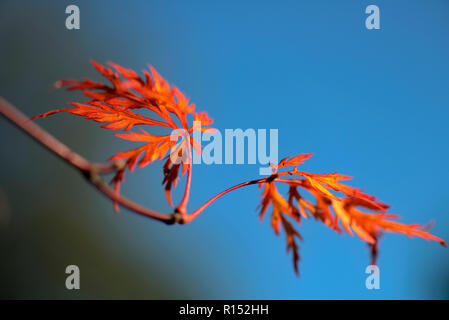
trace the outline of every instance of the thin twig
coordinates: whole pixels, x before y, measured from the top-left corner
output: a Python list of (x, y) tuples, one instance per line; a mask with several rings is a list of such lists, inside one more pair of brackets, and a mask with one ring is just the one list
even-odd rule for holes
[(219, 193), (211, 198), (197, 209), (192, 212), (185, 217), (183, 223), (188, 223), (192, 221), (217, 199), (230, 192), (245, 186), (268, 182), (268, 181), (286, 183), (291, 183), (296, 180), (292, 179), (279, 178), (276, 174), (271, 176), (259, 179), (247, 181), (234, 186), (227, 189)]

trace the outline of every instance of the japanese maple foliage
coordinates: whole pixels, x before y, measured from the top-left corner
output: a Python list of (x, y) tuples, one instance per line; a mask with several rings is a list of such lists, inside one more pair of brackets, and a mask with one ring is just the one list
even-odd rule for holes
[[(286, 234), (287, 250), (292, 252), (294, 270), (298, 272), (299, 251), (298, 240), (302, 239), (295, 226), (303, 219), (312, 217), (337, 232), (345, 231), (351, 235), (356, 234), (371, 247), (372, 261), (376, 262), (379, 238), (384, 231), (398, 233), (436, 241), (446, 246), (445, 241), (428, 232), (420, 224), (406, 224), (395, 221), (398, 216), (386, 212), (389, 206), (374, 197), (343, 183), (352, 177), (336, 173), (318, 174), (299, 171), (298, 166), (313, 155), (303, 154), (282, 159), (278, 164), (271, 164), (273, 173), (270, 177), (246, 182), (226, 190), (211, 199), (198, 209), (190, 213), (186, 210), (190, 189), (192, 148), (200, 155), (202, 146), (191, 136), (195, 130), (207, 131), (213, 120), (204, 112), (197, 112), (194, 105), (179, 89), (162, 78), (153, 67), (149, 66), (149, 71), (144, 69), (142, 78), (136, 72), (109, 62), (110, 68), (91, 61), (96, 70), (111, 83), (107, 85), (87, 79), (79, 80), (61, 80), (56, 83), (56, 87), (65, 87), (69, 90), (79, 90), (90, 99), (83, 103), (70, 103), (71, 107), (47, 112), (32, 118), (45, 117), (56, 113), (67, 112), (103, 124), (103, 128), (121, 132), (114, 134), (120, 138), (142, 144), (130, 150), (118, 152), (108, 160), (123, 162), (119, 165), (111, 182), (115, 186), (115, 191), (118, 195), (126, 170), (133, 171), (136, 166), (143, 167), (154, 161), (164, 159), (163, 172), (163, 183), (168, 204), (173, 207), (171, 192), (176, 186), (180, 175), (188, 174), (184, 195), (180, 204), (173, 211), (181, 215), (181, 223), (190, 222), (217, 198), (231, 191), (250, 184), (259, 184), (262, 189), (259, 215), (262, 220), (271, 206), (271, 226), (278, 236), (282, 231)], [(167, 128), (171, 131), (166, 135), (150, 134), (152, 125)], [(288, 185), (288, 193), (285, 198), (275, 186), (280, 183)], [(194, 121), (200, 121), (201, 127), (194, 126)], [(181, 162), (172, 160), (181, 158)]]

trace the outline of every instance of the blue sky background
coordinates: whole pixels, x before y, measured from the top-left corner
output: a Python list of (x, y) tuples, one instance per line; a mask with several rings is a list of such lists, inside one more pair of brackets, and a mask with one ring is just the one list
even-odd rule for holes
[[(433, 233), (449, 240), (448, 168), (449, 108), (449, 3), (443, 0), (425, 1), (314, 1), (128, 1), (94, 1), (26, 2), (22, 8), (11, 0), (3, 5), (0, 15), (3, 19), (2, 37), (17, 32), (21, 40), (2, 62), (2, 79), (10, 77), (16, 66), (28, 71), (4, 84), (1, 93), (30, 115), (42, 112), (69, 101), (84, 99), (79, 94), (45, 91), (51, 82), (60, 78), (98, 77), (88, 64), (89, 57), (101, 62), (112, 61), (139, 71), (150, 62), (168, 80), (175, 84), (214, 119), (216, 128), (279, 128), (279, 157), (311, 152), (316, 154), (301, 167), (315, 173), (338, 172), (354, 176), (352, 184), (392, 205), (391, 212), (401, 215), (404, 222), (426, 223), (434, 219)], [(103, 243), (104, 248), (156, 292), (160, 289), (145, 272), (158, 266), (181, 291), (168, 296), (177, 298), (326, 299), (422, 299), (448, 298), (449, 251), (434, 243), (387, 233), (380, 245), (381, 290), (375, 291), (365, 289), (365, 269), (369, 262), (368, 249), (358, 238), (336, 234), (318, 222), (305, 220), (299, 230), (305, 239), (301, 246), (300, 278), (295, 277), (283, 236), (276, 238), (266, 221), (260, 224), (255, 209), (260, 200), (257, 186), (234, 192), (216, 202), (191, 225), (167, 227), (126, 212), (114, 216), (109, 202), (91, 191), (78, 175), (66, 173), (68, 180), (54, 184), (51, 192), (79, 209), (72, 222), (81, 216)], [(90, 123), (88, 129), (82, 120), (62, 115), (38, 122), (82, 154), (99, 161), (131, 146)], [(258, 177), (258, 165), (194, 166), (192, 195), (189, 208), (193, 209), (224, 188)], [(158, 210), (168, 211), (160, 184), (162, 177), (159, 164), (127, 176), (123, 193)], [(36, 172), (29, 157), (13, 162), (5, 150), (1, 155), (5, 180), (0, 185), (7, 196), (21, 193), (26, 177), (11, 176), (21, 165), (40, 182), (51, 174), (45, 168)], [(31, 151), (4, 136), (16, 137), (25, 143), (27, 139), (1, 121), (2, 144), (20, 155)], [(81, 30), (65, 31), (65, 5), (79, 4), (81, 15)], [(365, 7), (370, 4), (378, 5), (381, 12), (381, 30), (365, 29)], [(53, 168), (55, 174), (70, 169), (36, 146), (37, 160)], [(72, 192), (79, 201), (63, 192), (62, 186), (74, 180), (79, 188)], [(30, 101), (40, 102), (40, 108), (31, 108)], [(97, 210), (90, 210), (89, 202), (96, 202)], [(35, 56), (17, 53), (30, 50)], [(20, 226), (14, 233), (26, 232)], [(87, 261), (83, 269), (92, 268)], [(39, 32), (30, 31), (34, 24)]]

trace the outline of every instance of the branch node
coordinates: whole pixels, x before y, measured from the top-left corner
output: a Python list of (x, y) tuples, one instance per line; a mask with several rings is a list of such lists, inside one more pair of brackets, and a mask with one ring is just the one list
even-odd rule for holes
[(175, 211), (171, 216), (172, 220), (171, 218), (167, 223), (168, 224), (184, 224), (184, 218), (182, 214), (178, 212)]

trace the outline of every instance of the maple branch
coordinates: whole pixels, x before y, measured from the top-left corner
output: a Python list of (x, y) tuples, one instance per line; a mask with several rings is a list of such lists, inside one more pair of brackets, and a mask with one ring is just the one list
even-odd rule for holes
[(188, 223), (192, 221), (210, 205), (216, 200), (227, 193), (245, 186), (266, 182), (270, 179), (279, 182), (288, 182), (290, 179), (282, 179), (277, 176), (272, 176), (244, 182), (227, 189), (216, 195), (190, 214), (186, 214), (186, 206), (189, 199), (192, 169), (192, 156), (189, 142), (188, 149), (189, 164), (187, 180), (184, 195), (179, 205), (173, 214), (162, 213), (148, 209), (122, 196), (118, 195), (101, 179), (100, 175), (117, 171), (122, 169), (125, 164), (123, 161), (117, 161), (113, 163), (103, 164), (96, 164), (89, 161), (73, 151), (42, 128), (33, 122), (15, 107), (0, 96), (0, 114), (43, 146), (81, 172), (86, 179), (108, 198), (133, 212), (143, 216), (169, 224), (182, 223)]
[(79, 170), (88, 181), (107, 197), (133, 212), (146, 217), (169, 224), (179, 223), (181, 219), (177, 213), (169, 214), (157, 212), (144, 207), (122, 196), (118, 195), (101, 179), (100, 174), (106, 174), (120, 169), (125, 165), (121, 161), (110, 164), (94, 164), (73, 151), (46, 131), (34, 123), (29, 121), (27, 117), (15, 107), (0, 96), (0, 114), (39, 143), (65, 161), (73, 167)]

